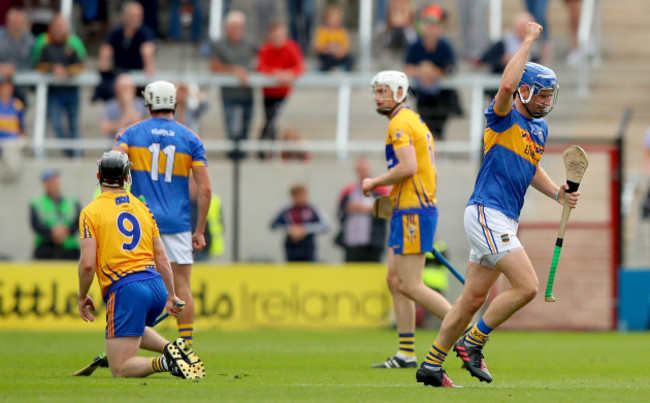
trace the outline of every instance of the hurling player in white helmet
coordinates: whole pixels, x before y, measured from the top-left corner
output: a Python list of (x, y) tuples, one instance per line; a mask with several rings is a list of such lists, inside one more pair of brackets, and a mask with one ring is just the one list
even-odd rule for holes
[[(467, 238), (471, 247), (463, 292), (444, 319), (440, 331), (427, 356), (416, 373), (416, 381), (435, 387), (455, 387), (442, 368), (445, 358), (452, 348), (472, 376), (489, 383), (492, 379), (482, 353), (485, 342), (492, 331), (534, 298), (538, 289), (538, 277), (517, 235), (519, 217), (527, 188), (531, 186), (557, 203), (576, 207), (580, 192), (571, 192), (567, 184), (557, 186), (539, 164), (547, 141), (548, 127), (543, 119), (554, 106), (559, 86), (555, 73), (547, 67), (527, 61), (531, 48), (542, 32), (542, 26), (530, 21), (526, 26), (523, 43), (505, 68), (497, 94), (485, 112), (487, 124), (484, 135), (485, 156), (473, 192), (465, 209), (464, 226)], [(492, 287), (502, 273), (513, 287), (496, 296), (475, 325), (463, 335), (474, 314), (483, 306)]]
[[(178, 316), (178, 327), (180, 336), (190, 344), (193, 343), (194, 307), (190, 284), (190, 274), (193, 261), (193, 251), (199, 251), (206, 246), (204, 235), (207, 214), (211, 198), (211, 187), (203, 143), (196, 133), (173, 119), (176, 102), (176, 87), (169, 81), (156, 81), (147, 85), (143, 93), (145, 104), (150, 114), (151, 118), (130, 126), (116, 136), (115, 150), (126, 152), (133, 163), (131, 192), (136, 196), (143, 198), (155, 217), (172, 267), (175, 288), (177, 296), (186, 302), (185, 308)], [(198, 186), (198, 216), (196, 226), (193, 234), (190, 213), (189, 178), (191, 173), (194, 177)]]
[(362, 180), (362, 190), (366, 196), (378, 186), (393, 186), (390, 195), (393, 212), (390, 224), (388, 246), (388, 268), (387, 283), (393, 299), (399, 340), (397, 353), (380, 364), (373, 365), (374, 368), (417, 368), (417, 360), (414, 349), (415, 323), (415, 301), (439, 318), (443, 318), (450, 308), (450, 303), (440, 294), (423, 284), (422, 275), (425, 262), (425, 253), (432, 252), (438, 216), (435, 196), (436, 192), (436, 170), (434, 160), (434, 138), (418, 114), (404, 104), (409, 88), (407, 75), (400, 71), (382, 71), (373, 78), (371, 84), (375, 107), (378, 113), (386, 116), (389, 120), (386, 142), (386, 158), (388, 171), (382, 175)]

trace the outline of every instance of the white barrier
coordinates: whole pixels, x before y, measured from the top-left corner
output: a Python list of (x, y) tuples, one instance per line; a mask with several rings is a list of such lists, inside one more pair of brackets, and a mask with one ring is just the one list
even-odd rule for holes
[[(307, 73), (296, 80), (294, 86), (298, 88), (338, 88), (338, 105), (336, 138), (331, 141), (310, 141), (303, 144), (304, 149), (314, 151), (335, 152), (339, 159), (344, 159), (349, 151), (372, 150), (382, 150), (384, 146), (383, 142), (349, 141), (350, 105), (351, 87), (368, 87), (372, 77), (372, 74), (352, 73), (342, 74)], [(100, 75), (96, 72), (86, 71), (67, 80), (62, 80), (48, 74), (32, 71), (16, 73), (14, 84), (36, 86), (36, 94), (34, 131), (31, 145), (37, 158), (44, 158), (46, 149), (76, 148), (81, 149), (106, 149), (105, 139), (46, 140), (47, 93), (49, 86), (65, 85), (96, 86), (100, 81)], [(481, 140), (483, 134), (484, 90), (498, 88), (500, 77), (476, 74), (462, 74), (441, 80), (441, 88), (471, 88), (470, 131), (469, 141), (442, 141), (437, 144), (438, 151), (467, 154), (474, 163), (480, 160)], [(191, 77), (198, 86), (210, 87), (237, 86), (238, 82), (234, 76), (225, 74), (200, 73)], [(183, 73), (167, 72), (157, 73), (155, 77), (150, 77), (141, 72), (131, 72), (137, 86), (143, 86), (155, 79), (169, 80), (173, 82), (188, 79)], [(278, 150), (284, 145), (277, 141), (269, 142), (249, 140), (241, 142), (241, 148), (249, 151), (266, 150)], [(223, 140), (205, 141), (206, 150), (210, 151), (231, 150), (234, 146), (233, 141)], [(273, 80), (261, 74), (251, 74), (249, 81), (249, 85), (256, 88), (273, 84)]]

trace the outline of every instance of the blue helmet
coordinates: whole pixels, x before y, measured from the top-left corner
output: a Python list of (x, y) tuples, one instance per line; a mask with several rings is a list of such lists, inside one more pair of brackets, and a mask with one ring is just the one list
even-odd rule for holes
[[(543, 111), (532, 113), (529, 111), (533, 117), (538, 118), (544, 117), (552, 110), (555, 105), (557, 98), (559, 86), (555, 72), (546, 66), (531, 62), (527, 62), (524, 68), (523, 74), (518, 86), (517, 91), (522, 102), (528, 111), (527, 105), (534, 95), (538, 95), (542, 90), (549, 90), (553, 92), (552, 95), (551, 104), (545, 107)], [(530, 90), (528, 97), (524, 99), (521, 93), (521, 86), (527, 86)]]

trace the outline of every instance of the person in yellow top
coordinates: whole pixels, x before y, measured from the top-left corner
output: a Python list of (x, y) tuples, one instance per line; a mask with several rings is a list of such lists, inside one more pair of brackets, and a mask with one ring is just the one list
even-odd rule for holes
[(386, 142), (386, 156), (388, 172), (373, 178), (367, 178), (362, 181), (362, 190), (367, 197), (378, 186), (393, 186), (390, 195), (393, 211), (389, 232), (388, 249), (388, 269), (387, 282), (393, 298), (397, 328), (399, 335), (399, 348), (396, 355), (372, 367), (379, 368), (415, 368), (417, 364), (414, 348), (415, 316), (415, 301), (437, 317), (442, 319), (450, 309), (450, 303), (440, 294), (423, 284), (422, 275), (425, 262), (425, 253), (433, 251), (434, 237), (436, 231), (438, 212), (436, 205), (436, 175), (433, 136), (418, 114), (404, 104), (409, 88), (408, 78), (402, 71), (389, 71), (379, 72), (372, 80), (371, 85), (377, 112), (390, 120)]
[(349, 38), (346, 29), (342, 26), (343, 16), (343, 11), (339, 6), (333, 5), (329, 5), (326, 10), (324, 20), (324, 24), (319, 27), (316, 34), (315, 43), (316, 50), (320, 63), (320, 71), (326, 72), (340, 66), (344, 71), (352, 71), (354, 61), (350, 51)]
[[(95, 321), (90, 309), (95, 310), (94, 302), (88, 293), (96, 273), (106, 308), (106, 353), (112, 374), (116, 377), (143, 377), (156, 372), (169, 372), (173, 375), (191, 379), (205, 377), (205, 371), (202, 363), (184, 339), (180, 338), (171, 343), (151, 328), (159, 315), (163, 312), (176, 317), (181, 310), (179, 298), (175, 295), (172, 272), (156, 222), (148, 208), (139, 200), (124, 189), (124, 184), (130, 180), (130, 163), (126, 154), (116, 151), (105, 152), (98, 162), (98, 177), (102, 193), (80, 212), (79, 223), (81, 242), (81, 255), (78, 268), (79, 283), (78, 306), (81, 318), (85, 321)], [(139, 347), (164, 354), (153, 358), (136, 356)]]

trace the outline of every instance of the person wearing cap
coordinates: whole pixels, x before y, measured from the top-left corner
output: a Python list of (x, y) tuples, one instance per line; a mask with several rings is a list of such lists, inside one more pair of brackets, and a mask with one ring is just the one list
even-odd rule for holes
[(433, 4), (422, 9), (418, 16), (420, 31), (418, 40), (407, 48), (404, 71), (411, 79), (412, 87), (418, 95), (417, 100), (417, 110), (436, 140), (444, 138), (444, 127), (449, 116), (453, 114), (462, 115), (456, 91), (440, 88), (440, 79), (449, 75), (456, 69), (456, 57), (451, 44), (443, 35), (443, 22), (445, 18), (445, 13), (439, 5)]
[(43, 194), (32, 199), (30, 205), (30, 214), (31, 226), (35, 233), (34, 253), (33, 258), (38, 259), (75, 260), (80, 257), (79, 240), (76, 234), (78, 230), (79, 215), (81, 210), (79, 201), (75, 196), (62, 194), (60, 177), (57, 170), (49, 168), (42, 171), (41, 180), (44, 190)]

